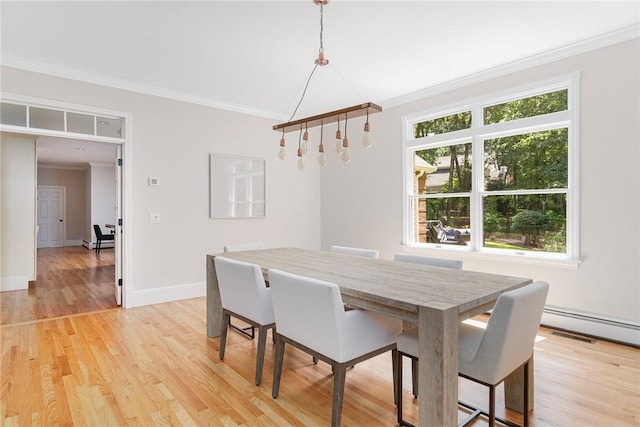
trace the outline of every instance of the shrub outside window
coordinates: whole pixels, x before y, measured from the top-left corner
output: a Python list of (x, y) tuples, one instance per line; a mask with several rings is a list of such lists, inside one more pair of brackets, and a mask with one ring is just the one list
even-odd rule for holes
[(499, 97), (488, 97), (445, 111), (409, 117), (406, 124), (409, 131), (405, 141), (405, 241), (406, 245), (444, 248), (491, 253), (526, 255), (566, 259), (578, 259), (576, 180), (577, 149), (575, 139), (577, 113), (574, 108), (578, 80), (565, 78), (561, 81)]

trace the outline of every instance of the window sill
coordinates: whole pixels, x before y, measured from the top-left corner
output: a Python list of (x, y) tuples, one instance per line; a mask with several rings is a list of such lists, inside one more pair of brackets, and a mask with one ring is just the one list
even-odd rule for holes
[(472, 261), (480, 261), (484, 260), (492, 262), (533, 265), (575, 270), (579, 268), (582, 262), (582, 259), (569, 259), (564, 257), (542, 256), (526, 252), (497, 253), (487, 251), (477, 252), (469, 250), (464, 246), (435, 245), (410, 245), (404, 246), (407, 253), (413, 253), (417, 255), (436, 255), (445, 258), (453, 258)]

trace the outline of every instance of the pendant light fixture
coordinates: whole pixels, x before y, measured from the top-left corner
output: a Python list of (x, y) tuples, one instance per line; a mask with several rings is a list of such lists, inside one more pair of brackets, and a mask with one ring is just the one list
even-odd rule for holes
[[(320, 9), (320, 45), (317, 58), (313, 60), (315, 64), (308, 78), (301, 97), (293, 113), (287, 122), (272, 126), (273, 130), (282, 131), (278, 157), (283, 161), (286, 157), (286, 148), (285, 133), (298, 130), (300, 133), (297, 153), (298, 161), (298, 169), (304, 170), (303, 156), (308, 152), (309, 127), (321, 126), (321, 138), (318, 150), (318, 164), (324, 167), (327, 163), (322, 137), (324, 124), (337, 123), (335, 150), (343, 161), (348, 164), (351, 160), (351, 156), (347, 134), (347, 120), (366, 115), (366, 119), (362, 141), (363, 146), (368, 148), (372, 145), (370, 132), (369, 115), (381, 111), (381, 107), (371, 102), (367, 102), (353, 106), (296, 120), (293, 119), (304, 98), (306, 91), (316, 69), (328, 65), (330, 60), (324, 56), (323, 35), (323, 16), (324, 6), (328, 4), (330, 0), (312, 0)], [(344, 120), (344, 140), (340, 128), (340, 119)]]

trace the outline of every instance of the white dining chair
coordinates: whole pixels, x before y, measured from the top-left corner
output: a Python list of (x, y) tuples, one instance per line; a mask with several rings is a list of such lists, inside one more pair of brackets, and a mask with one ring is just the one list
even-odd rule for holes
[(332, 427), (340, 426), (345, 383), (346, 369), (355, 364), (388, 351), (392, 349), (392, 360), (395, 367), (397, 357), (395, 340), (401, 331), (401, 321), (378, 313), (357, 309), (345, 311), (339, 288), (336, 284), (292, 274), (274, 269), (269, 271), (269, 280), (271, 285), (274, 314), (277, 326), (276, 333), (276, 348), (272, 397), (278, 398), (283, 365), (285, 342), (331, 365), (333, 369)]
[(219, 256), (215, 256), (214, 260), (221, 300), (223, 317), (221, 326), (219, 356), (221, 360), (224, 359), (227, 334), (231, 316), (240, 319), (258, 329), (258, 345), (256, 361), (255, 383), (260, 386), (262, 375), (266, 344), (267, 330), (275, 327), (274, 316), (271, 298), (271, 290), (266, 286), (261, 269), (258, 265), (233, 260)]
[[(394, 256), (394, 261), (425, 265), (456, 269), (462, 269), (464, 261), (455, 259), (446, 259), (412, 254), (396, 253)], [(418, 363), (417, 359), (412, 359), (412, 387), (414, 396), (417, 397), (418, 393)]]
[(350, 247), (333, 245), (330, 249), (330, 252), (350, 255), (363, 257), (368, 258), (379, 258), (379, 251), (374, 249), (369, 249)]
[[(225, 253), (242, 251), (251, 250), (264, 249), (264, 243), (246, 243), (244, 244), (238, 244), (226, 245), (222, 248)], [(244, 327), (236, 326), (230, 322), (229, 325), (231, 328), (251, 339), (255, 338), (255, 326)]]
[[(533, 354), (533, 348), (540, 323), (549, 287), (548, 283), (539, 281), (518, 289), (504, 293), (499, 296), (485, 329), (464, 323), (459, 325), (459, 376), (489, 387), (489, 411), (480, 409), (462, 401), (458, 403), (474, 412), (460, 425), (464, 427), (480, 415), (488, 416), (489, 427), (494, 427), (496, 420), (509, 426), (517, 426), (516, 424), (495, 416), (495, 388), (517, 369), (523, 369), (524, 374), (523, 387), (524, 415), (524, 427), (528, 426), (529, 411), (528, 380), (528, 364)], [(414, 328), (399, 335), (397, 343), (398, 354), (397, 373), (397, 413), (398, 423), (402, 426), (411, 426), (402, 417), (402, 355), (417, 359), (418, 351), (417, 329)]]
[(447, 268), (462, 269), (463, 265), (463, 261), (455, 259), (446, 259), (412, 254), (396, 253), (394, 256), (394, 261), (434, 266)]

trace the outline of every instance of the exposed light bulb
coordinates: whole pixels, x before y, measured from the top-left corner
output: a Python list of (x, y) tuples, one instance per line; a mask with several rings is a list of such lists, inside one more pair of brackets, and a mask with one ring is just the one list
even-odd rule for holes
[(341, 154), (343, 151), (343, 147), (341, 131), (338, 129), (336, 133), (336, 142), (335, 149), (336, 153)]
[(284, 136), (283, 136), (280, 141), (280, 147), (279, 151), (278, 156), (280, 160), (284, 160), (286, 157), (285, 139)]
[(362, 143), (365, 148), (369, 148), (372, 144), (372, 140), (370, 130), (370, 126), (368, 121), (367, 121), (364, 126), (364, 131), (362, 139)]
[(349, 145), (349, 140), (345, 137), (343, 141), (342, 148), (341, 158), (344, 163), (346, 164), (350, 162), (351, 160)]
[(300, 171), (304, 170), (304, 166), (302, 149), (299, 148), (297, 152), (298, 159), (297, 163), (297, 167)]
[(319, 153), (317, 159), (319, 166), (323, 167), (327, 166), (327, 160), (324, 149), (324, 145), (320, 142), (319, 149)]

